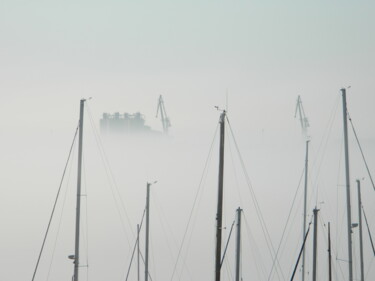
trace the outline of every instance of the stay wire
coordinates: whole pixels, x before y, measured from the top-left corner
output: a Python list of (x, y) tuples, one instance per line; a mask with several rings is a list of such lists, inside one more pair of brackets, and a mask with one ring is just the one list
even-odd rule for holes
[(258, 278), (259, 280), (266, 279), (267, 274), (265, 269), (263, 259), (262, 261), (261, 251), (260, 251), (257, 243), (255, 238), (252, 234), (251, 228), (250, 226), (245, 212), (243, 212), (243, 219), (245, 224), (245, 228), (247, 232), (245, 235), (247, 234), (249, 243), (246, 245), (249, 247), (249, 251), (247, 252), (251, 253), (255, 263), (255, 268), (259, 277)]
[(190, 213), (188, 221), (183, 237), (180, 248), (179, 249), (174, 267), (170, 281), (171, 280), (172, 281), (175, 274), (182, 250), (188, 231), (193, 215), (194, 210), (197, 203), (198, 197), (201, 191), (203, 184), (202, 184), (205, 177), (207, 168), (208, 166), (209, 160), (211, 157), (212, 152), (215, 138), (216, 138), (217, 133), (219, 126), (219, 122), (216, 127), (214, 135), (206, 160), (201, 178), (198, 187)]
[(230, 240), (233, 229), (235, 222), (235, 220), (234, 220), (231, 226), (231, 227), (227, 241), (223, 254), (220, 265), (220, 269), (224, 261), (228, 247)]
[(298, 267), (299, 262), (304, 248), (305, 246), (306, 241), (310, 230), (311, 223), (310, 221), (307, 232), (304, 239), (303, 244), (300, 251), (295, 267), (292, 275), (290, 281), (293, 281), (296, 271)]
[(356, 139), (358, 145), (364, 162), (370, 179), (374, 190), (375, 190), (375, 185), (370, 172), (368, 165), (366, 160), (360, 143), (355, 129), (353, 124), (352, 119), (348, 111), (347, 112), (352, 129)]
[[(139, 243), (139, 235), (138, 235), (134, 246), (133, 249), (131, 257), (131, 259), (128, 269), (127, 274), (125, 280), (126, 281), (128, 280), (129, 275), (133, 260), (136, 248), (137, 248), (137, 244)], [(146, 210), (145, 208), (142, 216), (141, 223), (139, 225), (139, 233), (142, 227), (143, 222)], [(142, 258), (143, 260), (143, 257)]]
[(42, 244), (41, 248), (37, 261), (32, 278), (32, 281), (34, 281), (37, 271), (41, 257), (49, 231), (53, 217), (56, 207), (60, 193), (62, 185), (65, 175), (66, 171), (71, 155), (79, 128), (79, 125), (78, 125), (75, 132), (72, 144), (69, 151), (68, 158), (65, 165), (58, 190), (55, 200), (52, 210), (50, 218), (48, 224), (45, 234)]
[(303, 171), (302, 171), (298, 185), (293, 199), (291, 208), (290, 208), (286, 223), (284, 227), (282, 235), (280, 240), (279, 245), (277, 250), (272, 264), (271, 271), (269, 275), (268, 280), (269, 281), (271, 277), (275, 266), (275, 262), (277, 261), (278, 256), (282, 243), (283, 242), (287, 227), (289, 223), (289, 221), (291, 217), (292, 211), (294, 207), (299, 189), (300, 189), (302, 180), (303, 178), (305, 168)]
[[(50, 275), (52, 270), (52, 266), (54, 261), (55, 251), (56, 251), (57, 243), (59, 236), (62, 223), (62, 217), (65, 207), (67, 197), (68, 193), (68, 188), (70, 185), (70, 181), (72, 169), (72, 162), (71, 162), (68, 173), (68, 177), (65, 186), (66, 186), (65, 191), (64, 197), (62, 201), (62, 205), (61, 209), (60, 216), (57, 228), (57, 233), (54, 241), (52, 253), (52, 257), (51, 257), (49, 266), (46, 281), (50, 280)], [(72, 153), (72, 154), (75, 152), (76, 146), (74, 146)]]
[(375, 257), (375, 250), (373, 241), (369, 226), (366, 214), (365, 213), (363, 206), (362, 207), (361, 205), (362, 209), (366, 223), (367, 227), (370, 240), (372, 248), (374, 255)]
[[(168, 234), (169, 232), (172, 236), (173, 247), (178, 248), (178, 243), (174, 236), (172, 228), (169, 224), (164, 211), (163, 212), (162, 204), (159, 203), (157, 196), (152, 196), (152, 200), (155, 202), (155, 206), (156, 206), (158, 210), (160, 215), (159, 216), (160, 226), (161, 224), (164, 233), (170, 254), (170, 257), (172, 257), (172, 260), (175, 260), (175, 256), (173, 253), (172, 247), (168, 238)], [(191, 271), (185, 262), (184, 265), (186, 267), (187, 273), (189, 276), (190, 280), (193, 280), (191, 273)]]
[[(130, 247), (130, 242), (126, 232), (126, 228), (124, 222), (123, 216), (120, 211), (120, 207), (122, 207), (129, 226), (133, 225), (132, 224), (125, 208), (125, 204), (124, 203), (113, 174), (100, 137), (94, 124), (89, 104), (87, 104), (87, 109), (89, 114), (90, 120), (94, 135), (98, 148), (101, 159), (102, 159), (108, 181), (118, 214), (120, 218), (123, 229), (127, 239), (128, 244)], [(135, 235), (131, 227), (129, 227), (131, 231), (132, 236), (135, 237)], [(116, 194), (120, 198), (116, 200)]]
[[(244, 162), (241, 154), (231, 126), (228, 118), (226, 115), (226, 117), (230, 130), (239, 158), (247, 183), (249, 190), (252, 196), (252, 198), (255, 208), (257, 212), (258, 218), (260, 222), (263, 233), (265, 234), (267, 246), (270, 253), (271, 257), (275, 255), (275, 250), (269, 233), (264, 219), (257, 199), (254, 190), (253, 190), (249, 176), (246, 171)], [(281, 268), (279, 261), (277, 259), (277, 262), (280, 268), (281, 276), (285, 281), (285, 277)], [(279, 275), (279, 271), (277, 271), (278, 276)]]

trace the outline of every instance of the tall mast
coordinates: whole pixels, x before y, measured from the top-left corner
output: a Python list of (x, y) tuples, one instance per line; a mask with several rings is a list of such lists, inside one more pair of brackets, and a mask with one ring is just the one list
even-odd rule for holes
[(75, 243), (74, 266), (74, 272), (73, 281), (79, 281), (79, 265), (80, 267), (79, 258), (79, 253), (80, 231), (80, 216), (81, 194), (81, 178), (82, 156), (82, 151), (83, 129), (84, 106), (85, 99), (81, 99), (80, 104), (80, 108), (79, 131), (79, 141), (78, 162), (77, 185), (77, 190), (76, 213), (76, 220)]
[(225, 122), (226, 112), (225, 110), (221, 113), (219, 124), (220, 122), (220, 134), (219, 167), (218, 190), (217, 214), (216, 218), (217, 222), (216, 237), (216, 248), (215, 269), (215, 281), (220, 281), (221, 257), (222, 230), (222, 217), (223, 195), (223, 189), (224, 167), (224, 150), (225, 128)]
[(364, 281), (364, 268), (363, 249), (363, 243), (362, 224), (362, 211), (361, 192), (360, 188), (361, 190), (360, 180), (355, 180), (357, 181), (358, 197), (358, 210), (359, 222), (358, 220), (359, 226), (359, 230), (360, 248), (360, 263), (361, 277), (360, 281)]
[(137, 281), (140, 281), (140, 246), (139, 242), (140, 242), (139, 238), (140, 228), (139, 224), (137, 224)]
[[(308, 154), (309, 144), (309, 140), (307, 140), (306, 143), (306, 148), (305, 167), (305, 177), (304, 196), (304, 205), (303, 224), (303, 238), (304, 238), (306, 231), (306, 219), (307, 213), (306, 215), (307, 209), (307, 194), (308, 174)], [(302, 264), (302, 281), (306, 280), (305, 279), (305, 249), (303, 249)]]
[(150, 192), (150, 183), (147, 183), (147, 187), (146, 206), (146, 232), (145, 251), (145, 281), (148, 281), (148, 277), (149, 273), (148, 269), (149, 251), (149, 210)]
[(331, 261), (332, 263), (331, 248), (331, 243), (330, 226), (330, 222), (328, 222), (328, 254), (329, 270), (329, 281), (332, 281), (332, 266)]
[(317, 221), (318, 211), (319, 211), (316, 207), (313, 211), (314, 215), (314, 229), (313, 246), (313, 279), (311, 280), (315, 281), (317, 280), (316, 277), (317, 257), (317, 234), (318, 226)]
[(343, 122), (344, 130), (345, 152), (345, 161), (346, 181), (347, 215), (347, 225), (348, 247), (348, 255), (349, 277), (349, 281), (353, 281), (352, 257), (352, 235), (351, 237), (352, 229), (351, 213), (350, 186), (349, 163), (348, 137), (347, 120), (347, 113), (346, 92), (346, 88), (341, 89), (342, 94), (343, 106)]
[(239, 207), (237, 210), (237, 231), (236, 250), (236, 270), (235, 281), (240, 281), (240, 261), (241, 243), (241, 215), (242, 209)]

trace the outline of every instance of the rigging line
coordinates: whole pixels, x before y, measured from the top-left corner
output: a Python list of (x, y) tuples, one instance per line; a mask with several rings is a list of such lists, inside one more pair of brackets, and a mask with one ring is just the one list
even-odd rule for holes
[[(265, 269), (264, 267), (264, 263), (261, 256), (259, 248), (256, 242), (255, 238), (252, 234), (247, 217), (245, 212), (243, 212), (243, 216), (247, 233), (248, 238), (249, 236), (249, 240), (248, 247), (250, 248), (249, 251), (251, 254), (255, 262), (255, 268), (259, 277), (257, 278), (260, 279), (266, 279), (267, 274)], [(253, 242), (255, 243), (250, 243)]]
[[(127, 274), (125, 280), (127, 281), (129, 276), (130, 271), (132, 264), (136, 248), (137, 248), (137, 244), (139, 243), (139, 235), (138, 235), (135, 243), (133, 249), (131, 257), (131, 259), (128, 269)], [(143, 222), (146, 210), (145, 208), (142, 216), (141, 223), (139, 225), (139, 233), (142, 227)], [(142, 258), (143, 260), (143, 257)]]
[(228, 139), (228, 144), (231, 159), (232, 163), (234, 176), (235, 180), (235, 185), (237, 189), (237, 194), (238, 192), (239, 199), (241, 206), (244, 206), (239, 185), (237, 173), (236, 167), (233, 156), (232, 148), (231, 143), (229, 137)]
[(368, 165), (366, 160), (360, 143), (355, 129), (350, 115), (348, 111), (347, 112), (352, 129), (356, 139), (358, 145), (364, 162), (370, 179), (374, 190), (375, 190), (375, 185), (370, 172)]
[(230, 264), (229, 265), (228, 260), (225, 260), (225, 264), (227, 276), (227, 280), (233, 281), (233, 276)]
[(163, 231), (164, 236), (166, 240), (167, 248), (168, 246), (169, 253), (172, 258), (172, 260), (174, 260), (172, 248), (167, 234), (169, 230), (167, 232), (165, 225), (163, 221), (162, 216), (164, 216), (163, 211), (162, 213), (161, 208), (158, 203), (158, 202), (154, 197), (156, 196), (152, 195), (152, 201), (154, 201), (156, 206), (158, 208), (159, 214), (158, 218)]
[(65, 174), (70, 158), (74, 145), (79, 127), (79, 125), (78, 125), (75, 132), (72, 144), (71, 145), (67, 160), (65, 165), (60, 183), (58, 190), (53, 207), (50, 218), (48, 224), (45, 234), (42, 244), (41, 248), (37, 261), (32, 278), (32, 281), (34, 280), (39, 264), (41, 257), (45, 244), (46, 240), (52, 220), (55, 210), (59, 196), (64, 178)]
[[(119, 205), (121, 206), (125, 214), (129, 226), (133, 225), (132, 224), (128, 215), (126, 211), (124, 202), (118, 188), (112, 171), (107, 157), (105, 153), (104, 147), (101, 141), (101, 139), (94, 124), (89, 104), (87, 104), (87, 108), (89, 115), (90, 119), (90, 123), (94, 134), (94, 138), (97, 144), (100, 156), (103, 162), (103, 165), (105, 169), (106, 174), (114, 201), (117, 209), (118, 214), (120, 218), (123, 229), (127, 239), (128, 244), (130, 247), (130, 241), (128, 237), (126, 232), (126, 228), (123, 221), (123, 217), (119, 209)], [(135, 235), (131, 227), (129, 227), (134, 239)], [(115, 192), (116, 192), (119, 199), (116, 200)], [(117, 202), (120, 201), (120, 203)]]
[[(66, 186), (60, 214), (57, 230), (57, 232), (53, 246), (52, 256), (50, 260), (49, 267), (46, 280), (48, 281), (49, 280), (54, 260), (55, 253), (57, 245), (58, 238), (60, 234), (60, 232), (62, 221), (62, 217), (65, 206), (69, 188), (72, 169), (72, 162), (71, 160), (70, 164), (68, 173), (67, 177), (68, 175), (67, 181), (65, 185)], [(75, 151), (76, 146), (74, 146), (72, 152), (73, 156)]]
[(115, 190), (116, 191), (119, 198), (120, 204), (124, 212), (129, 225), (129, 227), (134, 239), (135, 235), (133, 229), (131, 226), (132, 224), (129, 217), (124, 204), (121, 194), (120, 194), (116, 180), (114, 176), (107, 156), (99, 133), (98, 132), (97, 128), (94, 124), (94, 123), (90, 107), (88, 102), (87, 107), (87, 109), (90, 117), (90, 121), (94, 134), (96, 143), (97, 143), (102, 160), (105, 165), (106, 163), (105, 169), (106, 167), (106, 172), (108, 172), (107, 176), (109, 180), (112, 180), (111, 187), (114, 186)]
[(321, 150), (322, 151), (322, 155), (320, 158), (316, 156), (312, 162), (312, 169), (315, 169), (316, 166), (319, 166), (316, 168), (317, 174), (316, 172), (316, 177), (314, 178), (314, 182), (310, 180), (312, 188), (311, 188), (309, 196), (309, 203), (310, 205), (314, 197), (310, 195), (316, 193), (314, 192), (318, 193), (319, 186), (317, 186), (317, 182), (320, 175), (321, 168), (325, 157), (329, 139), (332, 131), (333, 124), (336, 118), (338, 109), (339, 107), (339, 101), (340, 97), (338, 96), (336, 99), (331, 111), (331, 114), (328, 120), (328, 124), (326, 126), (324, 130), (324, 133), (320, 142), (317, 150), (316, 155), (319, 155)]
[[(209, 152), (202, 175), (199, 185), (199, 188), (204, 187), (207, 175), (207, 171), (209, 167), (210, 162), (212, 155), (212, 153), (214, 142), (216, 138), (217, 133), (219, 126), (219, 122), (218, 125), (215, 130), (214, 136), (212, 140), (211, 146)], [(196, 215), (193, 219), (192, 224), (192, 230), (190, 231), (187, 243), (187, 249), (190, 249), (191, 242), (193, 235), (194, 228), (197, 220)], [(182, 267), (178, 280), (180, 281), (182, 277), (184, 270), (189, 267), (187, 267), (186, 263), (188, 256), (188, 252), (186, 252), (182, 263), (183, 263)], [(203, 195), (200, 195), (201, 197), (197, 198), (198, 202), (197, 203), (197, 208), (198, 210), (202, 199), (202, 196)], [(203, 191), (202, 189), (201, 194), (202, 194)], [(189, 278), (191, 279), (190, 275)], [(193, 213), (193, 208), (192, 211)]]
[(368, 280), (368, 276), (370, 272), (372, 265), (374, 261), (374, 257), (372, 257), (370, 264), (369, 263), (368, 269), (365, 275), (365, 280)]
[(311, 223), (310, 221), (307, 232), (304, 239), (300, 252), (295, 266), (292, 276), (290, 280), (291, 281), (293, 281), (295, 275), (299, 262), (300, 259), (306, 242), (310, 229)]
[[(183, 237), (178, 253), (174, 267), (170, 281), (171, 280), (172, 281), (176, 271), (179, 260), (182, 250), (187, 234), (192, 218), (194, 209), (196, 205), (198, 199), (198, 195), (199, 195), (201, 190), (203, 181), (205, 177), (206, 172), (208, 165), (209, 160), (211, 157), (212, 152), (214, 143), (217, 133), (219, 126), (219, 122), (216, 127), (213, 139), (211, 143), (211, 148), (210, 146), (209, 152), (207, 156), (203, 171), (193, 203), (192, 209), (191, 209), (188, 221)], [(185, 265), (185, 260), (184, 263)]]
[[(275, 255), (275, 250), (269, 233), (264, 219), (257, 199), (254, 190), (253, 190), (249, 176), (246, 171), (244, 162), (242, 157), (237, 143), (231, 126), (228, 118), (226, 115), (226, 117), (230, 130), (237, 152), (238, 153), (240, 162), (242, 166), (243, 172), (245, 176), (249, 190), (252, 196), (252, 199), (257, 212), (258, 218), (260, 222), (263, 233), (265, 234), (267, 246), (271, 256)], [(285, 280), (285, 278), (279, 262), (277, 259), (277, 262), (280, 268), (279, 269), (281, 273), (281, 277)], [(278, 270), (276, 274), (279, 274)]]
[(375, 250), (373, 241), (370, 230), (368, 222), (363, 206), (361, 206), (363, 211), (364, 216), (366, 223), (367, 227), (370, 240), (372, 248), (374, 255), (375, 257)]
[[(311, 190), (310, 195), (314, 194), (315, 190), (317, 195), (318, 194), (319, 186), (317, 185), (318, 179), (320, 175), (322, 165), (325, 157), (329, 139), (332, 131), (334, 121), (335, 121), (337, 114), (339, 102), (339, 97), (337, 97), (336, 102), (334, 106), (337, 105), (333, 109), (326, 128), (327, 134), (326, 132), (326, 136), (325, 140), (323, 136), (318, 148), (317, 154), (320, 153), (321, 148), (322, 150), (322, 156), (319, 163), (318, 162), (318, 158), (314, 159), (312, 167), (314, 169), (318, 164), (315, 180), (315, 182), (312, 182), (311, 186), (313, 187)], [(310, 198), (310, 204), (313, 199), (313, 195)]]
[(286, 223), (284, 227), (282, 235), (277, 249), (275, 257), (274, 257), (271, 269), (271, 271), (269, 274), (268, 281), (269, 281), (272, 275), (278, 255), (279, 252), (286, 232), (287, 227), (289, 223), (290, 218), (292, 213), (299, 189), (300, 189), (302, 180), (303, 178), (305, 168), (304, 170), (302, 171), (298, 185), (293, 199), (291, 209), (290, 207), (289, 213), (287, 218)]
[(227, 241), (223, 254), (220, 265), (220, 269), (222, 265), (225, 258), (225, 257), (227, 250), (230, 240), (233, 229), (235, 222), (235, 220), (234, 220), (231, 226), (231, 227)]
[[(328, 123), (324, 131), (327, 131), (327, 136), (325, 140), (324, 136), (326, 133), (324, 133), (322, 138), (319, 144), (316, 155), (317, 154), (319, 154), (321, 149), (323, 149), (324, 153), (323, 154), (324, 156), (325, 152), (327, 146), (328, 140), (330, 136), (332, 129), (334, 121), (336, 118), (337, 113), (339, 106), (339, 102), (340, 98), (339, 95), (336, 99), (332, 109), (331, 114), (328, 120)], [(319, 157), (316, 157), (313, 162), (311, 167), (315, 167), (316, 164), (317, 166), (318, 158)], [(325, 142), (325, 144), (324, 144), (324, 140)], [(323, 146), (323, 144), (324, 145), (324, 149)], [(321, 166), (321, 165), (322, 164), (318, 165)], [(317, 169), (320, 170), (320, 169), (321, 168)]]
[(268, 276), (268, 281), (270, 280), (275, 266), (275, 261), (276, 263), (277, 259), (281, 246), (282, 242), (283, 242), (287, 226), (288, 226), (290, 218), (292, 214), (292, 211), (294, 207), (299, 189), (300, 189), (302, 180), (305, 170), (305, 168), (303, 168), (299, 181), (297, 187), (292, 203), (292, 205), (289, 211), (288, 217), (287, 217), (286, 221), (281, 238), (279, 244), (279, 245), (277, 248), (276, 254), (273, 260), (270, 274)]
[[(155, 206), (156, 206), (158, 210), (160, 215), (159, 218), (160, 224), (162, 227), (167, 244), (169, 252), (170, 252), (170, 256), (172, 259), (172, 263), (175, 259), (172, 248), (174, 247), (177, 248), (178, 244), (176, 240), (171, 227), (168, 222), (169, 221), (164, 218), (166, 217), (161, 204), (160, 204), (156, 195), (156, 193), (154, 197), (153, 195), (151, 199), (155, 201)], [(184, 265), (185, 266), (190, 279), (192, 280), (191, 275), (191, 271), (185, 262)], [(172, 246), (168, 238), (167, 232), (168, 233), (169, 232), (172, 236)]]

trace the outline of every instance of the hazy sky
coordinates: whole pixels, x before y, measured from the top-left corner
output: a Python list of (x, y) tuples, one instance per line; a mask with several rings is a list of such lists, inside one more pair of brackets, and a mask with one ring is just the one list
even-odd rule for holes
[[(316, 1), (309, 3), (294, 1), (94, 1), (33, 1), (1, 0), (0, 5), (0, 137), (2, 141), (0, 167), (0, 219), (3, 230), (0, 234), (0, 280), (24, 280), (30, 278), (78, 118), (79, 99), (93, 97), (89, 104), (93, 122), (97, 125), (103, 112), (143, 112), (148, 125), (161, 131), (160, 121), (155, 119), (157, 97), (162, 93), (172, 124), (170, 140), (151, 142), (103, 141), (115, 177), (129, 205), (129, 212), (133, 225), (137, 222), (143, 207), (145, 182), (158, 178), (161, 191), (159, 198), (167, 213), (168, 223), (175, 229), (174, 238), (177, 242), (172, 251), (176, 254), (211, 143), (219, 115), (213, 106), (228, 107), (228, 115), (244, 157), (247, 168), (265, 210), (280, 207), (281, 219), (275, 223), (272, 212), (264, 211), (276, 246), (304, 163), (304, 146), (297, 120), (293, 120), (296, 97), (300, 94), (311, 124), (312, 152), (315, 163), (311, 181), (314, 188), (321, 186), (311, 201), (324, 200), (324, 187), (335, 185), (327, 197), (336, 199), (337, 186), (343, 184), (341, 139), (342, 135), (340, 87), (352, 86), (348, 93), (349, 108), (373, 171), (375, 166), (375, 134), (373, 129), (375, 96), (373, 81), (375, 74), (375, 5), (373, 1)], [(209, 245), (189, 254), (192, 281), (201, 276), (203, 281), (213, 277), (212, 264), (194, 264), (194, 253), (205, 261), (213, 255), (214, 201), (216, 197), (216, 162), (212, 162), (210, 176), (202, 203), (212, 207), (199, 211), (209, 222), (202, 240), (193, 235), (192, 244)], [(91, 280), (104, 280), (102, 274), (112, 266), (113, 280), (123, 280), (129, 249), (126, 240), (120, 242), (120, 233), (112, 239), (105, 233), (99, 233), (92, 239), (96, 253), (101, 252), (105, 258), (103, 272), (90, 276)], [(96, 151), (92, 133), (87, 133), (87, 155), (91, 155), (86, 178), (90, 182), (90, 167), (99, 177), (92, 179), (93, 190), (106, 181), (106, 176), (98, 174), (100, 156)], [(59, 267), (57, 258), (54, 267), (61, 277), (71, 276), (72, 267), (66, 256), (71, 253), (73, 235), (68, 232), (60, 236), (70, 238), (62, 244), (70, 249), (59, 252), (65, 265)], [(93, 192), (92, 210), (99, 213), (113, 205), (110, 196), (100, 205), (100, 193)], [(159, 267), (159, 279), (170, 278), (173, 257), (159, 266), (156, 261), (165, 258), (156, 256), (155, 268)], [(355, 165), (352, 180), (366, 175), (355, 144), (352, 138)], [(288, 261), (284, 259), (286, 280), (295, 257), (295, 248)], [(374, 195), (368, 186), (367, 205), (373, 205)], [(301, 228), (295, 221), (293, 232), (300, 232)], [(234, 184), (236, 176), (228, 176), (228, 183)], [(375, 278), (375, 269), (370, 267), (370, 278)], [(265, 259), (265, 271), (270, 270), (269, 260)], [(69, 183), (74, 186), (75, 179), (73, 171)], [(103, 218), (97, 224), (107, 225), (107, 219)], [(113, 253), (119, 244), (123, 253)], [(99, 258), (92, 257), (92, 269)], [(326, 151), (319, 146), (327, 140)], [(93, 226), (94, 232), (105, 227)], [(191, 280), (184, 273), (181, 280)], [(329, 135), (325, 129), (333, 124)], [(39, 280), (45, 280), (45, 270)], [(74, 227), (66, 222), (69, 231)], [(371, 216), (375, 228), (373, 208)], [(233, 210), (228, 210), (229, 221)], [(204, 227), (203, 220), (196, 225)], [(254, 237), (263, 236), (256, 231)], [(239, 204), (233, 199), (233, 207)], [(334, 219), (334, 213), (326, 216)], [(116, 262), (108, 262), (112, 257)]]

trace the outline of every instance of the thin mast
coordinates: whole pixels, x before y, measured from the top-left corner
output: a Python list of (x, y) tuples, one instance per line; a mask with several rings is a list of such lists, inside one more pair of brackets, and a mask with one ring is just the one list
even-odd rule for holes
[(77, 191), (76, 214), (76, 223), (75, 240), (75, 244), (74, 267), (74, 273), (73, 280), (78, 281), (79, 273), (79, 253), (80, 231), (80, 216), (81, 194), (81, 178), (82, 156), (82, 151), (83, 129), (84, 106), (85, 99), (81, 99), (80, 104), (80, 108), (79, 131), (79, 140), (78, 163), (77, 186)]
[(241, 243), (241, 215), (242, 209), (239, 207), (237, 210), (237, 232), (236, 251), (236, 270), (235, 281), (240, 281), (240, 261)]
[(225, 128), (225, 121), (226, 111), (224, 110), (220, 117), (220, 145), (219, 168), (218, 191), (217, 216), (216, 219), (217, 220), (216, 239), (216, 247), (215, 270), (215, 281), (220, 281), (220, 277), (221, 277), (220, 273), (221, 263), (221, 254), (222, 232), (222, 217), (223, 195), (223, 189), (224, 167), (224, 150)]
[(316, 277), (317, 257), (317, 242), (318, 244), (317, 237), (317, 233), (318, 227), (317, 220), (318, 212), (319, 210), (315, 208), (313, 211), (314, 215), (314, 229), (313, 246), (313, 279), (311, 280), (315, 281), (317, 280)]
[(146, 206), (146, 232), (145, 251), (145, 281), (148, 281), (148, 275), (149, 277), (148, 270), (149, 250), (149, 210), (150, 192), (150, 183), (147, 183), (147, 187)]
[(331, 243), (330, 226), (330, 222), (328, 222), (328, 253), (329, 269), (329, 281), (332, 281), (332, 264), (331, 247)]
[[(306, 228), (306, 219), (307, 213), (306, 215), (307, 209), (307, 195), (308, 175), (308, 154), (309, 144), (309, 140), (307, 140), (306, 143), (306, 148), (305, 167), (305, 176), (304, 195), (304, 205), (303, 224), (303, 237), (305, 236)], [(305, 279), (305, 249), (303, 249), (302, 262), (302, 281), (306, 280)]]
[(139, 242), (140, 242), (139, 238), (140, 228), (139, 224), (137, 224), (137, 280), (140, 281), (140, 249)]
[(360, 281), (364, 281), (364, 267), (363, 248), (363, 243), (362, 224), (362, 211), (361, 192), (360, 188), (361, 190), (360, 180), (355, 180), (357, 181), (358, 197), (358, 205), (359, 227), (358, 225), (359, 229), (360, 249), (360, 261), (361, 277)]
[(349, 163), (348, 137), (347, 120), (347, 113), (346, 92), (346, 88), (341, 89), (342, 94), (343, 106), (343, 122), (344, 130), (345, 152), (345, 160), (346, 182), (346, 187), (347, 209), (347, 225), (348, 247), (348, 256), (349, 276), (349, 281), (353, 281), (352, 257), (352, 235), (351, 237), (352, 229), (351, 213), (350, 186)]

